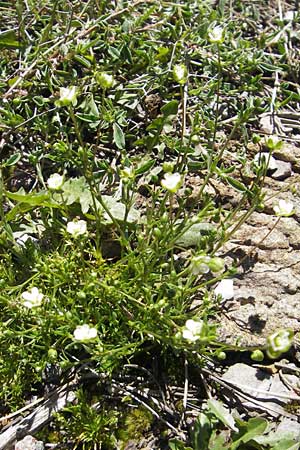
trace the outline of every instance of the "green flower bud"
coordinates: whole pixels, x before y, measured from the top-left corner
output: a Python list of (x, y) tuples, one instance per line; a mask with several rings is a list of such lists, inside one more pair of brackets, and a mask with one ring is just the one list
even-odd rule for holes
[(208, 263), (208, 265), (209, 269), (213, 272), (219, 272), (223, 270), (224, 268), (224, 261), (222, 258), (218, 257), (212, 257)]
[(48, 357), (50, 361), (55, 361), (57, 358), (58, 353), (57, 353), (56, 349), (52, 348), (51, 347), (48, 351)]
[(174, 164), (170, 162), (164, 162), (162, 167), (164, 172), (167, 173), (172, 173), (174, 169)]
[(77, 298), (81, 300), (85, 300), (86, 298), (86, 293), (83, 291), (78, 291), (76, 294)]
[(159, 228), (155, 227), (153, 230), (153, 235), (158, 238), (161, 238), (162, 234), (162, 232)]
[(254, 361), (260, 362), (263, 361), (264, 357), (264, 353), (261, 350), (257, 349), (258, 350), (254, 350), (251, 354), (251, 359)]
[(271, 150), (278, 150), (282, 147), (283, 143), (276, 135), (270, 135), (272, 136), (267, 136), (265, 139), (265, 145)]
[(223, 42), (224, 40), (225, 35), (224, 34), (224, 30), (220, 25), (216, 25), (211, 27), (210, 28), (208, 31), (208, 38), (211, 44), (219, 44)]
[(225, 352), (223, 351), (219, 351), (216, 353), (216, 357), (220, 360), (225, 360), (227, 356)]

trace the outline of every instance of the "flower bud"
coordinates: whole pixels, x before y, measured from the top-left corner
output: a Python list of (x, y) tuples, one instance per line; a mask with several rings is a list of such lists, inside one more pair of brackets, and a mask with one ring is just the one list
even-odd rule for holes
[(224, 268), (224, 261), (222, 258), (218, 257), (214, 257), (212, 258), (211, 258), (208, 264), (209, 269), (213, 272), (219, 272), (223, 270)]
[(263, 361), (264, 357), (264, 353), (261, 350), (257, 349), (258, 350), (254, 350), (251, 354), (251, 359), (254, 361), (260, 362)]

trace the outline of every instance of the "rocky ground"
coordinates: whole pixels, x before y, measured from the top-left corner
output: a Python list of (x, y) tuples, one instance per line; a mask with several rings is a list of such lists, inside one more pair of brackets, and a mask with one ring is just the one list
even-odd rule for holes
[[(266, 202), (263, 212), (255, 212), (237, 232), (231, 242), (222, 249), (228, 256), (228, 260), (238, 260), (242, 263), (239, 268), (239, 272), (235, 278), (235, 294), (234, 299), (225, 305), (225, 311), (221, 321), (222, 325), (220, 334), (225, 341), (232, 343), (239, 342), (247, 346), (263, 345), (267, 336), (279, 328), (291, 328), (297, 333), (300, 328), (300, 201), (299, 189), (300, 183), (298, 164), (300, 160), (300, 148), (295, 145), (287, 144), (273, 156), (278, 163), (284, 162), (290, 164), (290, 171), (280, 180), (274, 178), (274, 172), (266, 178), (265, 187)], [(276, 198), (292, 201), (295, 206), (295, 214), (291, 217), (278, 219), (271, 208)]]

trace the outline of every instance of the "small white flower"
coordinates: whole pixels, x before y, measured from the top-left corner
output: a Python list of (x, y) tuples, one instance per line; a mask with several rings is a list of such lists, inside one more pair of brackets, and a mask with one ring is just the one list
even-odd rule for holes
[(183, 64), (178, 64), (173, 67), (173, 74), (174, 80), (178, 82), (180, 84), (185, 84), (187, 81), (188, 76), (188, 72), (186, 66)]
[(88, 324), (84, 324), (85, 325), (77, 326), (73, 334), (75, 340), (84, 342), (87, 341), (91, 340), (97, 337), (97, 332), (96, 328), (92, 327), (91, 328)]
[(113, 87), (115, 81), (113, 76), (105, 72), (100, 72), (96, 74), (96, 80), (102, 89), (109, 89), (112, 87)]
[(62, 87), (60, 89), (60, 97), (57, 103), (60, 106), (67, 106), (71, 105), (76, 106), (77, 102), (77, 87), (75, 86), (71, 86), (66, 88)]
[(273, 208), (276, 215), (276, 216), (281, 217), (288, 217), (294, 214), (294, 206), (292, 202), (286, 201), (282, 199), (280, 200), (279, 200), (278, 204), (274, 205)]
[(191, 258), (191, 261), (190, 268), (193, 275), (204, 274), (209, 272), (209, 266), (207, 265), (210, 261), (211, 258), (209, 256), (205, 256), (199, 255), (200, 256), (195, 256)]
[(161, 183), (162, 187), (166, 189), (170, 192), (172, 193), (176, 193), (180, 187), (182, 183), (182, 176), (178, 173), (165, 173), (164, 177), (161, 181)]
[(283, 329), (278, 331), (267, 337), (267, 353), (270, 358), (277, 358), (283, 353), (287, 352), (291, 346), (293, 340), (294, 334), (293, 330), (289, 329)]
[(224, 29), (219, 25), (212, 27), (208, 32), (208, 37), (210, 42), (214, 44), (221, 43), (223, 42), (224, 38)]
[(201, 334), (203, 326), (203, 322), (200, 320), (194, 321), (196, 320), (190, 319), (186, 321), (185, 326), (182, 332), (182, 337), (187, 340), (191, 342), (195, 342), (200, 339)]
[(54, 173), (48, 178), (47, 183), (49, 189), (54, 190), (59, 190), (62, 186), (64, 181), (64, 177), (61, 175), (57, 173)]
[(24, 301), (23, 300), (23, 305), (27, 308), (32, 308), (41, 306), (44, 296), (43, 294), (39, 292), (38, 288), (34, 287), (32, 287), (30, 291), (26, 291), (21, 294), (21, 296)]
[(233, 279), (224, 279), (219, 282), (217, 286), (214, 290), (214, 292), (216, 296), (220, 295), (221, 296), (223, 300), (228, 300), (234, 297)]
[(72, 221), (67, 223), (67, 232), (71, 234), (72, 236), (77, 237), (80, 235), (83, 235), (87, 233), (87, 225), (86, 221), (82, 220), (74, 220)]

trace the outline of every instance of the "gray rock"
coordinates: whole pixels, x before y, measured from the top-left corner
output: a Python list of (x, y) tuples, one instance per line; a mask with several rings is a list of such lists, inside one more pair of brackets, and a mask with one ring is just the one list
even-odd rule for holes
[(19, 441), (15, 444), (15, 450), (44, 450), (44, 443), (41, 441), (39, 441), (32, 436), (30, 435), (28, 435)]
[(292, 166), (290, 162), (286, 162), (278, 160), (276, 160), (276, 169), (272, 174), (271, 176), (272, 178), (280, 181), (280, 180), (284, 180), (292, 175)]

